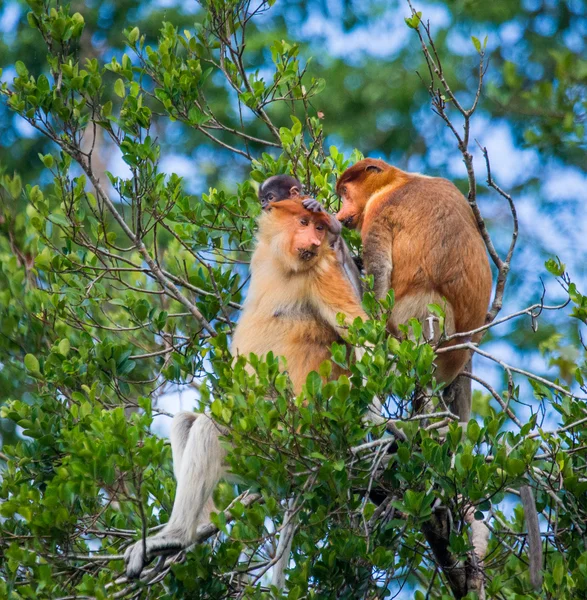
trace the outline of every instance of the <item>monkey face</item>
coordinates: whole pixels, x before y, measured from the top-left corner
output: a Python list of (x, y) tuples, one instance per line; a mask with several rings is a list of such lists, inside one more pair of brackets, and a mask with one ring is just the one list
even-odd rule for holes
[(367, 203), (371, 195), (387, 183), (393, 168), (382, 160), (374, 159), (363, 159), (345, 171), (338, 180), (336, 188), (337, 193), (342, 199), (342, 206), (336, 217), (344, 225), (352, 229), (361, 228)]
[(301, 200), (297, 198), (270, 203), (260, 218), (258, 237), (260, 242), (265, 241), (271, 248), (271, 253), (277, 263), (287, 272), (294, 272), (306, 271), (317, 265), (331, 249), (327, 241), (327, 233), (330, 222), (330, 216), (325, 212), (312, 212), (304, 207)]
[(358, 194), (352, 192), (357, 192), (352, 188), (356, 187), (351, 183), (340, 185), (339, 191), (342, 201), (342, 205), (340, 210), (336, 215), (337, 220), (341, 222), (345, 226), (351, 229), (355, 229), (359, 225), (359, 221), (362, 214), (363, 208), (356, 201)]
[(301, 193), (302, 187), (300, 182), (294, 177), (286, 175), (279, 175), (270, 177), (261, 184), (258, 194), (262, 208), (266, 209), (271, 202), (278, 202), (287, 199), (298, 197)]
[(326, 226), (321, 222), (316, 222), (309, 216), (301, 215), (303, 216), (292, 216), (293, 221), (292, 226), (293, 234), (291, 240), (290, 252), (294, 257), (296, 254), (300, 261), (307, 266), (311, 266), (315, 262), (319, 255), (321, 247), (325, 239), (326, 233)]

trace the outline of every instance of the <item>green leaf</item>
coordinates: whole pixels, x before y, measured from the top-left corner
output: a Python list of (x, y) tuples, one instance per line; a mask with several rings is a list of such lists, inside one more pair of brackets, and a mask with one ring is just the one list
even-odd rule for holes
[(24, 63), (19, 60), (15, 62), (15, 69), (17, 73), (20, 77), (28, 77), (28, 70)]
[(475, 420), (471, 420), (468, 424), (467, 429), (467, 436), (472, 443), (476, 444), (479, 439), (481, 428)]
[(473, 36), (471, 38), (474, 46), (478, 53), (481, 54), (482, 52), (481, 43), (477, 37)]
[(18, 199), (22, 191), (22, 183), (21, 179), (19, 175), (15, 174), (13, 178), (11, 179), (7, 176), (5, 184), (12, 197), (15, 199)]
[(309, 396), (313, 397), (321, 391), (322, 385), (322, 380), (319, 374), (315, 371), (311, 371), (308, 375), (306, 381), (305, 388)]
[(28, 371), (34, 374), (40, 374), (40, 365), (38, 360), (35, 356), (31, 354), (27, 354), (24, 359), (24, 365)]
[(280, 137), (282, 144), (286, 145), (290, 145), (294, 142), (294, 137), (289, 129), (285, 128), (286, 127), (281, 127), (279, 131)]
[(190, 108), (188, 113), (188, 117), (191, 123), (197, 126), (201, 126), (210, 120), (212, 118), (208, 115), (207, 115), (198, 109), (198, 108), (194, 106)]
[(39, 154), (39, 157), (45, 166), (49, 169), (53, 167), (54, 161), (53, 156), (50, 154), (45, 155)]
[(64, 226), (68, 226), (71, 225), (70, 221), (63, 215), (57, 213), (49, 215), (49, 219), (50, 221), (58, 225)]
[(473, 464), (473, 456), (469, 453), (465, 453), (461, 455), (461, 463), (462, 467), (466, 470), (470, 470), (472, 468)]
[(552, 274), (558, 277), (562, 276), (566, 269), (565, 264), (561, 262), (559, 258), (555, 257), (547, 260), (545, 264), (546, 269)]
[(521, 459), (515, 458), (508, 458), (506, 462), (506, 470), (508, 474), (514, 477), (520, 476), (525, 472), (526, 468), (526, 464)]
[(70, 343), (69, 339), (65, 338), (60, 341), (58, 348), (59, 353), (63, 355), (63, 356), (67, 356), (70, 350)]
[(114, 90), (117, 95), (122, 98), (124, 98), (126, 94), (124, 83), (122, 79), (117, 79), (114, 86)]
[(119, 306), (126, 306), (127, 302), (121, 299), (117, 298), (113, 298), (108, 300), (108, 303)]
[(422, 327), (421, 323), (417, 319), (413, 318), (409, 320), (409, 324), (412, 329), (414, 337), (416, 340), (420, 340), (422, 337)]
[(327, 460), (326, 456), (325, 456), (319, 452), (315, 451), (317, 452), (314, 452), (310, 453), (310, 457), (318, 459), (322, 461), (327, 461)]
[(131, 44), (134, 44), (138, 39), (140, 35), (140, 31), (138, 27), (135, 27), (130, 31), (129, 36), (129, 40)]
[(397, 453), (398, 457), (403, 464), (407, 464), (410, 462), (411, 458), (411, 453), (409, 449), (405, 446), (401, 445), (398, 449)]
[(326, 380), (330, 378), (332, 371), (332, 364), (330, 360), (327, 360), (322, 362), (319, 368), (319, 372), (322, 377)]
[(565, 569), (564, 564), (562, 559), (560, 556), (556, 556), (554, 561), (554, 565), (552, 569), (552, 574), (554, 583), (558, 586), (562, 585)]
[(411, 17), (407, 18), (404, 19), (406, 24), (411, 28), (413, 29), (417, 29), (421, 21), (421, 17), (422, 13), (421, 11), (416, 13)]

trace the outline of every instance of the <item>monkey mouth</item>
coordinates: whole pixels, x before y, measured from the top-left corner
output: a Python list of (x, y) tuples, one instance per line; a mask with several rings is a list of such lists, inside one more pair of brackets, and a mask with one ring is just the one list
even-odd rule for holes
[(342, 225), (350, 229), (354, 228), (355, 224), (355, 215), (351, 215), (341, 220)]
[(317, 256), (317, 252), (313, 250), (305, 248), (301, 248), (298, 250), (298, 254), (301, 261), (307, 262), (311, 260), (315, 257)]

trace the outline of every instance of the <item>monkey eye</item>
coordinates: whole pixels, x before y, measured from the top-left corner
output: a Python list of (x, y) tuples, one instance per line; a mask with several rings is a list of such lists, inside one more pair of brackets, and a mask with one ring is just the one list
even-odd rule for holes
[(274, 194), (270, 192), (271, 193), (268, 193), (266, 197), (268, 201), (272, 201), (274, 197)]
[(316, 225), (316, 229), (319, 231), (323, 231), (324, 229), (324, 225)]
[(306, 218), (301, 218), (300, 220), (300, 224), (303, 226), (307, 226), (309, 224), (309, 220)]
[(342, 187), (342, 192), (345, 196), (347, 193), (347, 187), (348, 186), (344, 185)]

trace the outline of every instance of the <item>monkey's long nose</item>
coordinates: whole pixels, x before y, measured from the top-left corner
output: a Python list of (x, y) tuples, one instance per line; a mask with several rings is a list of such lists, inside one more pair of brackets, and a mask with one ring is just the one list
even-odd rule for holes
[(352, 221), (352, 217), (347, 214), (345, 215), (342, 209), (335, 216), (337, 220), (345, 226), (348, 226), (349, 222)]

